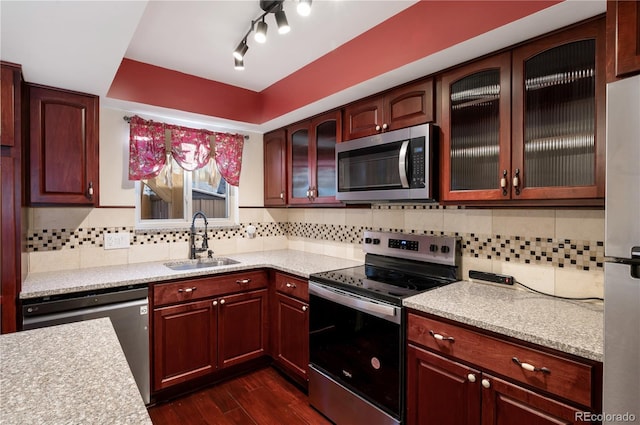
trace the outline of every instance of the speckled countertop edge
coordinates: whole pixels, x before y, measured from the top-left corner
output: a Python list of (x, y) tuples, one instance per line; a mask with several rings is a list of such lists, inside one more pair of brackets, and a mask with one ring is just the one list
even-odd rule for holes
[(164, 281), (225, 273), (261, 268), (270, 268), (308, 278), (310, 274), (325, 271), (360, 265), (364, 262), (294, 250), (274, 250), (228, 255), (223, 256), (239, 261), (238, 264), (185, 271), (175, 271), (165, 266), (168, 261), (109, 266), (29, 274), (22, 286), (20, 298), (25, 299), (92, 290)]
[(8, 334), (0, 335), (0, 405), (2, 409), (0, 424), (102, 424), (153, 425), (150, 419), (109, 318), (97, 319)]
[(526, 341), (592, 360), (603, 361), (603, 304), (599, 303), (568, 301), (517, 289), (497, 287), (480, 283), (461, 281), (405, 299), (403, 304), (407, 307)]

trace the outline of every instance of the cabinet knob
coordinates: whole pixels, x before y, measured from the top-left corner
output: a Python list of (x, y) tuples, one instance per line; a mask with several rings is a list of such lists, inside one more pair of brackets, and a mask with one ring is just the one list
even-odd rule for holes
[(220, 302), (221, 305), (225, 304), (225, 300), (223, 299), (221, 299)]
[(217, 306), (218, 302), (217, 300), (214, 300), (212, 303), (213, 306)]
[(383, 130), (387, 130), (388, 128), (388, 124), (386, 123), (384, 123), (382, 127)]
[(293, 283), (287, 282), (285, 286), (288, 288), (296, 288), (296, 287), (295, 283)]
[(284, 192), (281, 192), (280, 195), (280, 199), (284, 199)]
[(467, 376), (468, 381), (472, 383), (474, 383), (476, 382), (476, 378), (475, 374), (469, 373)]
[(382, 128), (378, 125), (376, 125), (375, 129), (376, 131), (380, 131), (381, 129)]
[(308, 310), (308, 306), (304, 305), (306, 306), (302, 306), (302, 311), (305, 312)]
[(491, 384), (489, 380), (487, 379), (482, 379), (482, 381), (481, 382), (483, 387), (488, 389), (489, 388), (491, 387)]

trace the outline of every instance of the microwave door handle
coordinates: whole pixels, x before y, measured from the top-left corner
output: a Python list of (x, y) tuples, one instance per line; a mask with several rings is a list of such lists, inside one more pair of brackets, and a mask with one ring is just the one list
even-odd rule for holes
[(407, 177), (407, 165), (408, 147), (410, 142), (411, 141), (407, 140), (402, 143), (399, 155), (399, 174), (401, 182), (403, 188), (409, 188), (409, 183)]

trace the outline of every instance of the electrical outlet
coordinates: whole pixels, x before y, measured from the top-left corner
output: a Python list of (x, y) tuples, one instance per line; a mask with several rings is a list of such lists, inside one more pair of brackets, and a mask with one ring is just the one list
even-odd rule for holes
[(129, 248), (130, 244), (130, 233), (104, 233), (104, 250)]

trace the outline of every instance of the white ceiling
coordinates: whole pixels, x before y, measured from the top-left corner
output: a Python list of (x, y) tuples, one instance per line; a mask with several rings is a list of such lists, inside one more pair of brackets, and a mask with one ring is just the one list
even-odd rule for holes
[[(260, 45), (250, 37), (244, 72), (234, 70), (232, 52), (250, 27), (250, 22), (261, 14), (258, 0), (208, 1), (30, 1), (0, 0), (0, 56), (2, 60), (21, 64), (25, 81), (101, 95), (102, 106), (114, 106), (138, 113), (173, 115), (194, 121), (253, 131), (266, 131), (396, 85), (560, 27), (605, 12), (606, 0), (570, 0), (439, 53), (353, 87), (261, 125), (223, 121), (215, 118), (105, 98), (123, 57), (256, 91), (260, 91), (415, 3), (415, 0), (314, 0), (310, 17), (301, 17), (296, 13), (294, 0), (286, 0), (284, 6), (291, 29), (290, 34), (278, 35), (273, 15), (266, 17), (269, 28), (267, 44)], [(326, 78), (339, 78), (338, 68), (335, 74)]]

